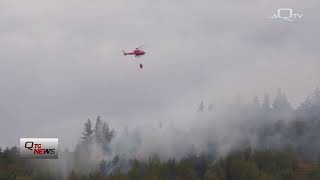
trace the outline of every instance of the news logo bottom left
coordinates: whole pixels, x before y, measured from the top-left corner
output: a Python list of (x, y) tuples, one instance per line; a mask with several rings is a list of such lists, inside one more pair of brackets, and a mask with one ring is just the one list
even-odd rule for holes
[(20, 138), (20, 156), (25, 158), (40, 159), (58, 159), (58, 138)]

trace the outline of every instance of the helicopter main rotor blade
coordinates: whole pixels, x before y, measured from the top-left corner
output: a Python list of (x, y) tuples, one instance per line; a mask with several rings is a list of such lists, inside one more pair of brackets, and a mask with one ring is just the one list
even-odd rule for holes
[(144, 46), (145, 45), (140, 45), (142, 46), (137, 47), (137, 49), (143, 48)]

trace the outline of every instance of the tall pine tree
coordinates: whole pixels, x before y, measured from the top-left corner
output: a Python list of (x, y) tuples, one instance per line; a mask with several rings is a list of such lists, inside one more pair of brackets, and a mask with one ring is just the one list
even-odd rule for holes
[(115, 131), (114, 130), (110, 130), (108, 125), (105, 121), (102, 126), (102, 130), (103, 138), (105, 144), (109, 144), (114, 136), (115, 135)]
[(96, 142), (101, 143), (103, 143), (103, 139), (102, 124), (102, 120), (101, 116), (98, 116), (96, 120), (95, 128), (94, 133), (95, 131), (95, 138)]
[(84, 136), (80, 138), (82, 138), (84, 142), (90, 142), (92, 140), (93, 132), (90, 119), (88, 119), (86, 123), (84, 125), (84, 132), (82, 133), (83, 135)]

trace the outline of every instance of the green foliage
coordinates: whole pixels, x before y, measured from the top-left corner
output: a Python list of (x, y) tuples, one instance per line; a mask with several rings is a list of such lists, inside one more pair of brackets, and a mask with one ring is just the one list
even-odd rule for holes
[(205, 178), (210, 179), (214, 179), (212, 178), (223, 180), (270, 180), (274, 179), (281, 180), (287, 180), (292, 179), (296, 161), (295, 160), (294, 156), (288, 155), (288, 153), (284, 151), (273, 151), (269, 150), (261, 151), (252, 151), (251, 149), (247, 149), (247, 150), (235, 152), (232, 153), (228, 156), (220, 160), (212, 167), (207, 170)]
[(30, 168), (29, 168), (27, 163), (26, 160), (19, 158), (19, 154), (18, 149), (17, 147), (13, 147), (11, 148), (7, 148), (3, 151), (0, 151), (0, 180), (15, 180), (13, 179), (27, 180), (32, 179), (32, 176), (30, 172)]
[(118, 171), (109, 175), (105, 175), (98, 172), (88, 175), (84, 177), (72, 172), (69, 177), (70, 180), (85, 179), (100, 179), (102, 178), (114, 180), (164, 180), (170, 179), (177, 180), (196, 180), (200, 179), (207, 180), (288, 180), (293, 179), (293, 173), (296, 167), (295, 155), (289, 151), (255, 150), (247, 149), (242, 151), (236, 151), (231, 153), (227, 156), (217, 161), (210, 156), (206, 155), (199, 156), (193, 155), (184, 158), (179, 161), (171, 160), (161, 162), (158, 156), (152, 156), (146, 161), (133, 160), (130, 162), (131, 168), (127, 173)]
[[(178, 161), (172, 159), (165, 161), (161, 161), (159, 157), (155, 155), (150, 157), (147, 161), (133, 160), (129, 162), (131, 168), (127, 173), (120, 170), (114, 172), (110, 174), (106, 174), (103, 170), (109, 165), (116, 164), (120, 161), (118, 157), (114, 158), (111, 162), (102, 161), (98, 169), (87, 174), (73, 171), (67, 177), (68, 180), (102, 180), (106, 179), (111, 180), (166, 180), (170, 179), (175, 180), (238, 180), (287, 180), (294, 179), (294, 173), (297, 167), (297, 163), (295, 153), (290, 150), (253, 150), (249, 148), (244, 150), (231, 152), (228, 156), (217, 160), (210, 155), (190, 155)], [(19, 158), (17, 148), (6, 148), (0, 155), (0, 180), (40, 180), (45, 179), (49, 180), (62, 179), (58, 175), (46, 170), (41, 171), (30, 169), (27, 161)], [(309, 177), (315, 179), (319, 178), (320, 171), (315, 171)]]

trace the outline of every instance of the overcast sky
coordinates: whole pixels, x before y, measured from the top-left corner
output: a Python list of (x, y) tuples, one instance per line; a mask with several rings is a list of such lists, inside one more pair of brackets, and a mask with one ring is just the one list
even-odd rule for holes
[[(243, 1), (231, 0), (202, 0), (198, 1), (166, 0), (157, 1), (133, 0), (30, 0), (26, 1), (12, 0), (1, 0), (0, 5), (0, 111), (1, 118), (0, 129), (0, 146), (8, 146), (17, 145), (20, 137), (59, 137), (65, 146), (72, 147), (78, 141), (84, 121), (88, 118), (94, 118), (99, 115), (110, 122), (111, 126), (119, 129), (126, 125), (135, 125), (150, 121), (164, 120), (169, 121), (179, 117), (180, 113), (192, 114), (202, 100), (218, 105), (222, 102), (230, 99), (239, 93), (245, 97), (262, 96), (264, 92), (274, 93), (279, 87), (286, 93), (293, 104), (298, 104), (320, 84), (320, 21), (320, 0), (247, 0)], [(269, 19), (278, 8), (291, 8), (298, 13), (302, 13), (303, 17), (292, 22), (276, 19)], [(145, 45), (146, 55), (139, 59), (123, 56), (121, 49), (130, 50), (140, 45)], [(138, 66), (139, 61), (145, 65), (141, 71)]]

